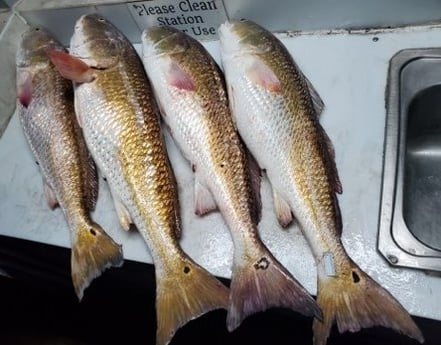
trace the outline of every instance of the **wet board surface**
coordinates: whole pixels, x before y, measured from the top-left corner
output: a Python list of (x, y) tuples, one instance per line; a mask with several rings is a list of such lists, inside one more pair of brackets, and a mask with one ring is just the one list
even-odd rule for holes
[[(337, 164), (344, 192), (339, 198), (343, 221), (343, 241), (349, 254), (361, 267), (402, 302), (412, 314), (441, 320), (441, 298), (432, 295), (441, 290), (441, 279), (419, 271), (390, 267), (377, 250), (378, 221), (380, 198), (385, 116), (384, 96), (389, 58), (399, 50), (404, 48), (438, 46), (441, 28), (421, 27), (392, 30), (384, 33), (360, 34), (308, 34), (291, 37), (280, 35), (300, 67), (320, 94), (326, 106), (320, 120), (334, 144)], [(15, 114), (0, 140), (0, 234), (66, 247), (70, 246), (69, 232), (60, 209), (50, 212), (44, 197), (40, 174), (26, 143)], [(222, 277), (231, 277), (232, 242), (228, 231), (219, 213), (212, 213), (201, 218), (194, 215), (193, 196), (193, 179), (190, 167), (167, 136), (170, 155), (179, 186), (183, 223), (182, 246), (187, 253), (211, 272)], [(262, 238), (275, 255), (302, 284), (312, 293), (316, 293), (316, 268), (308, 246), (299, 229), (294, 225), (286, 230), (280, 228), (274, 216), (270, 186), (264, 178), (262, 187), (263, 217), (259, 227)], [(122, 243), (125, 257), (133, 260), (152, 263), (149, 252), (141, 237), (136, 231), (124, 232), (120, 228), (106, 184), (100, 178), (100, 192), (96, 211), (93, 216), (117, 242)], [(219, 41), (211, 41), (204, 44), (219, 62)]]

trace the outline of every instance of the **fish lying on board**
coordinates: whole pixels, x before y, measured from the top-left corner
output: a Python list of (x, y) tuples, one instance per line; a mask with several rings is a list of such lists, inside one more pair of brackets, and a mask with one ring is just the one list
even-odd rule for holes
[(334, 159), (334, 152), (329, 139), (319, 122), (318, 116), (323, 105), (318, 95), (296, 65), (287, 50), (275, 36), (255, 23), (246, 20), (223, 24), (220, 28), (221, 52), (232, 111), (239, 133), (262, 169), (265, 169), (273, 189), (275, 209), (280, 225), (288, 225), (294, 215), (311, 247), (318, 267), (318, 302), (323, 312), (323, 320), (313, 320), (314, 344), (325, 345), (332, 325), (335, 320), (340, 331), (357, 331), (362, 328), (377, 325), (388, 327), (423, 342), (423, 336), (405, 309), (384, 289), (359, 268), (348, 256), (341, 242), (342, 225), (336, 194), (342, 191)]
[(227, 324), (229, 330), (236, 329), (247, 315), (273, 307), (284, 307), (291, 308), (306, 315), (314, 315), (320, 317), (321, 313), (315, 301), (307, 292), (274, 257), (260, 240), (257, 229), (260, 207), (253, 191), (250, 172), (247, 163), (247, 156), (234, 126), (229, 109), (223, 74), (204, 47), (195, 39), (171, 27), (157, 27), (144, 31), (142, 36), (144, 65), (153, 87), (165, 122), (170, 129), (173, 137), (191, 164), (195, 175), (195, 213), (201, 215), (218, 207), (230, 229), (234, 244), (234, 255)]
[(95, 165), (88, 151), (75, 116), (72, 83), (61, 76), (51, 62), (46, 52), (48, 50), (64, 51), (64, 47), (42, 28), (31, 28), (24, 33), (17, 54), (17, 103), (19, 118), (26, 137), (43, 175), (44, 183), (44, 190), (49, 205), (52, 209), (59, 205), (63, 211), (71, 232), (71, 273), (74, 287), (79, 299), (81, 299), (85, 288), (108, 267), (122, 265), (123, 259), (121, 247), (112, 240), (99, 225), (92, 220), (89, 213), (95, 208), (98, 192), (98, 183)]
[(157, 345), (168, 344), (177, 329), (190, 320), (213, 309), (226, 308), (228, 301), (228, 289), (209, 273), (190, 259), (179, 246), (180, 226), (179, 206), (176, 182), (168, 159), (157, 108), (151, 88), (138, 55), (126, 37), (101, 15), (93, 14), (80, 17), (76, 24), (70, 47), (70, 55), (56, 51), (50, 53), (51, 58), (65, 77), (75, 81), (75, 106), (87, 144), (101, 172), (107, 179), (122, 225), (135, 224), (148, 245), (154, 261), (156, 278)]

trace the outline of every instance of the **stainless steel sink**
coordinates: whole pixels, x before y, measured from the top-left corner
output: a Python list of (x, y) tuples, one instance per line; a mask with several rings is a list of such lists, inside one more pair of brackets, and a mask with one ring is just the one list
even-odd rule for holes
[(385, 147), (382, 194), (380, 217), (379, 250), (391, 264), (424, 269), (441, 271), (441, 48), (431, 48), (429, 49), (412, 49), (400, 51), (390, 60), (386, 101), (387, 110), (385, 140)]

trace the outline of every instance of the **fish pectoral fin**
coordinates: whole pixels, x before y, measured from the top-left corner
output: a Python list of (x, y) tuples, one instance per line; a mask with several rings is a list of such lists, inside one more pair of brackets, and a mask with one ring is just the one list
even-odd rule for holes
[(188, 91), (195, 91), (195, 87), (192, 76), (184, 70), (181, 65), (173, 61), (171, 61), (166, 72), (167, 83), (181, 90)]
[(125, 230), (128, 231), (130, 230), (130, 225), (133, 224), (132, 218), (131, 218), (130, 214), (127, 209), (123, 204), (121, 200), (112, 193), (115, 209), (117, 213), (121, 227)]
[(247, 69), (246, 72), (247, 77), (254, 83), (267, 90), (273, 92), (281, 92), (282, 88), (281, 82), (274, 72), (269, 66), (259, 59), (255, 59)]
[(213, 211), (217, 210), (217, 205), (211, 192), (198, 178), (196, 173), (195, 175), (195, 215), (201, 216)]
[(288, 227), (293, 221), (294, 219), (291, 209), (288, 203), (278, 192), (273, 189), (273, 193), (274, 205), (277, 219), (280, 225), (284, 228)]
[(54, 65), (58, 71), (64, 78), (80, 83), (85, 83), (93, 81), (95, 77), (94, 70), (85, 63), (80, 59), (71, 55), (66, 52), (58, 50), (48, 50), (47, 53), (51, 61)]
[(47, 202), (48, 205), (51, 210), (55, 209), (59, 204), (55, 194), (53, 190), (50, 185), (49, 185), (45, 179), (43, 179), (43, 184), (44, 192)]
[(323, 312), (323, 320), (313, 320), (313, 344), (318, 345), (325, 345), (329, 336), (333, 323), (336, 322), (340, 334), (347, 331), (356, 332), (367, 327), (380, 326), (389, 328), (406, 335), (422, 343), (424, 338), (421, 332), (408, 313), (392, 295), (361, 270), (354, 262), (350, 261), (348, 265), (344, 265), (344, 269), (336, 267), (336, 275), (328, 276), (323, 269), (319, 270), (318, 281), (318, 292), (317, 301)]
[(26, 108), (28, 107), (32, 100), (33, 86), (31, 73), (27, 72), (26, 72), (24, 76), (19, 80), (17, 88), (17, 96), (19, 103), (25, 107)]

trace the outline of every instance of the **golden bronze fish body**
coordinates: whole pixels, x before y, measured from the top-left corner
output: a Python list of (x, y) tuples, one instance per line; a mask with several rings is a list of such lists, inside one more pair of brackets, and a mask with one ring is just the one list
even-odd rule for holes
[(329, 139), (319, 122), (318, 117), (323, 105), (317, 93), (295, 63), (286, 48), (270, 32), (247, 20), (223, 24), (220, 29), (222, 59), (234, 118), (241, 136), (261, 167), (265, 169), (272, 186), (276, 212), (279, 222), (285, 226), (290, 223), (294, 215), (312, 249), (318, 267), (318, 302), (323, 312), (323, 321), (314, 320), (314, 344), (325, 345), (333, 322), (336, 321), (340, 331), (357, 331), (362, 328), (377, 325), (389, 327), (423, 342), (423, 336), (403, 307), (387, 292), (376, 283), (349, 258), (341, 242), (342, 223), (336, 193), (342, 193), (334, 158), (334, 151)]
[(305, 290), (272, 255), (259, 238), (257, 227), (260, 209), (253, 190), (251, 179), (252, 174), (248, 165), (245, 149), (236, 130), (230, 113), (223, 75), (214, 61), (202, 45), (194, 39), (175, 29), (166, 27), (159, 27), (145, 31), (143, 35), (143, 55), (144, 65), (154, 88), (164, 120), (185, 157), (191, 162), (195, 177), (195, 214), (202, 215), (218, 207), (229, 228), (234, 244), (234, 257), (229, 310), (227, 320), (227, 327), (232, 330), (239, 326), (243, 319), (250, 314), (272, 307), (288, 307), (305, 314), (319, 316), (320, 312), (314, 301)]
[(95, 208), (98, 192), (98, 182), (94, 163), (88, 151), (80, 128), (77, 123), (74, 111), (72, 83), (61, 76), (50, 61), (46, 51), (50, 49), (65, 50), (45, 29), (33, 28), (24, 33), (17, 55), (17, 82), (19, 118), (27, 140), (38, 163), (44, 178), (44, 189), (50, 208), (60, 205), (71, 231), (72, 245), (72, 278), (77, 295), (81, 299), (85, 288), (90, 284), (91, 280), (100, 274), (107, 267), (121, 265), (123, 259), (121, 249), (90, 216), (90, 212)]
[(77, 20), (76, 29), (71, 41), (71, 56), (54, 56), (54, 61), (67, 77), (78, 78), (75, 88), (75, 105), (87, 144), (101, 172), (107, 179), (123, 227), (133, 222), (147, 243), (155, 265), (157, 291), (156, 304), (158, 323), (157, 344), (162, 345), (168, 343), (177, 329), (190, 320), (210, 310), (227, 306), (228, 289), (206, 271), (191, 260), (181, 249), (178, 242), (180, 234), (179, 207), (176, 182), (170, 166), (154, 97), (141, 62), (130, 42), (110, 22), (98, 15), (86, 15)]

